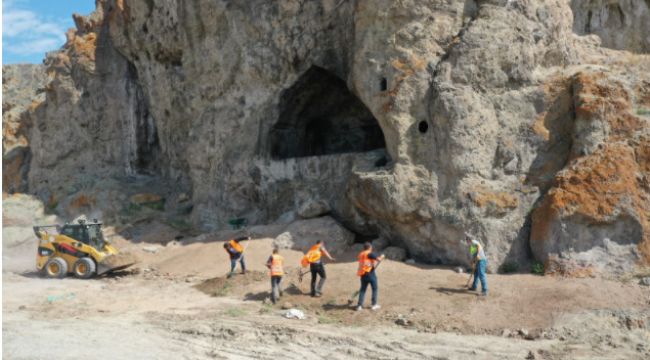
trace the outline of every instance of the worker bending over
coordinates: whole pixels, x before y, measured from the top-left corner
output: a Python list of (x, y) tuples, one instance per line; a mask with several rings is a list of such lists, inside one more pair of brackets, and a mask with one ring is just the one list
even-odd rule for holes
[[(309, 264), (311, 275), (311, 297), (318, 297), (322, 296), (322, 291), (326, 278), (326, 274), (324, 265), (322, 261), (322, 255), (325, 255), (330, 261), (335, 261), (325, 248), (322, 241), (318, 240), (310, 249), (301, 261), (302, 266), (305, 267)], [(316, 286), (317, 276), (320, 276), (320, 280)]]
[(266, 265), (270, 269), (271, 283), (271, 300), (274, 305), (282, 294), (281, 285), (282, 278), (284, 274), (283, 269), (284, 258), (279, 254), (279, 250), (276, 248), (274, 248), (272, 254), (268, 259)]
[(228, 278), (233, 277), (235, 270), (237, 261), (239, 261), (242, 269), (242, 274), (246, 274), (246, 268), (244, 258), (244, 252), (245, 248), (239, 242), (246, 240), (250, 240), (250, 237), (240, 237), (235, 239), (230, 240), (224, 244), (224, 248), (229, 255), (231, 264), (231, 268)]
[(484, 251), (482, 245), (478, 241), (473, 239), (470, 235), (466, 234), (466, 241), (470, 248), (470, 257), (471, 255), (474, 271), (474, 278), (473, 283), (469, 290), (473, 291), (477, 290), (478, 283), (480, 279), (481, 284), (482, 296), (487, 296), (488, 290), (487, 280), (486, 275), (487, 259)]
[(379, 264), (385, 257), (383, 254), (379, 256), (372, 252), (372, 245), (367, 241), (363, 246), (364, 250), (359, 253), (358, 258), (358, 268), (357, 275), (360, 276), (360, 283), (359, 297), (357, 307), (357, 311), (362, 311), (366, 291), (369, 284), (372, 289), (371, 310), (377, 310), (381, 307), (377, 304), (378, 292), (378, 282), (375, 270)]

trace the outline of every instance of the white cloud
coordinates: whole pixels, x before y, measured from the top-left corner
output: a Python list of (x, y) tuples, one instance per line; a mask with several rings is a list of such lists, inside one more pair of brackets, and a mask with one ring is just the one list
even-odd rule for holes
[(65, 41), (65, 28), (64, 21), (54, 21), (43, 17), (31, 11), (18, 8), (20, 2), (12, 1), (3, 1), (3, 35), (4, 48), (7, 52), (18, 55), (27, 55), (42, 54), (48, 51), (54, 50), (62, 45)]

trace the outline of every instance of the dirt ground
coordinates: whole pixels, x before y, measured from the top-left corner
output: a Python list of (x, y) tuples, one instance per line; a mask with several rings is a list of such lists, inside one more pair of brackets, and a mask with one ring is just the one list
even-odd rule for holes
[[(110, 237), (119, 248), (137, 255), (142, 262), (131, 270), (89, 280), (66, 279), (58, 280), (43, 279), (28, 268), (19, 269), (12, 261), (3, 266), (3, 355), (9, 359), (35, 359), (42, 358), (73, 359), (86, 358), (90, 353), (99, 358), (203, 359), (352, 358), (383, 359), (581, 359), (644, 359), (650, 357), (650, 288), (641, 286), (635, 281), (608, 280), (601, 278), (566, 279), (525, 274), (487, 275), (491, 294), (485, 298), (464, 290), (467, 274), (458, 274), (451, 268), (416, 265), (387, 261), (378, 269), (380, 310), (355, 312), (348, 304), (358, 285), (354, 252), (349, 252), (326, 266), (328, 277), (322, 298), (309, 298), (309, 274), (300, 282), (298, 277), (301, 252), (283, 249), (288, 274), (283, 281), (285, 295), (277, 305), (268, 304), (270, 285), (264, 264), (272, 249), (272, 238), (253, 239), (245, 250), (249, 273), (225, 279), (229, 264), (220, 239), (227, 235), (206, 235), (182, 241), (160, 241), (167, 245), (129, 241), (114, 234)], [(299, 308), (307, 315), (306, 320), (284, 319), (284, 307)], [(31, 245), (11, 249), (18, 259), (36, 250)]]

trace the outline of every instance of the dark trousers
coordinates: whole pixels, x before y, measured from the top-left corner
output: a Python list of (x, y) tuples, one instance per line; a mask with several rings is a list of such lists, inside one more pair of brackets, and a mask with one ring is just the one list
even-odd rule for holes
[(282, 294), (281, 286), (282, 276), (272, 276), (271, 279), (271, 300), (274, 305)]
[[(322, 263), (310, 263), (311, 281), (311, 295), (314, 296), (321, 293), (326, 279), (326, 274), (324, 266)], [(320, 281), (316, 284), (317, 280), (317, 276), (320, 276)]]
[(358, 306), (362, 306), (364, 302), (366, 291), (369, 284), (372, 289), (372, 296), (371, 301), (373, 306), (377, 304), (378, 290), (378, 281), (376, 275), (374, 271), (361, 276), (360, 280), (361, 284), (359, 292)]

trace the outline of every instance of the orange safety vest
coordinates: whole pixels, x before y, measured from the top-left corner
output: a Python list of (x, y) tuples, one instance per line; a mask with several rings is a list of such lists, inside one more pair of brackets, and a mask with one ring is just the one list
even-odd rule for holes
[(273, 253), (270, 266), (270, 275), (273, 276), (280, 276), (284, 275), (283, 268), (283, 266), (284, 258), (281, 256)]
[(243, 253), (243, 248), (239, 243), (234, 240), (230, 240), (229, 242), (230, 246), (238, 252), (241, 253)]
[(377, 261), (369, 258), (368, 256), (371, 252), (371, 250), (365, 250), (361, 252), (360, 252), (358, 256), (358, 260), (359, 264), (357, 274), (358, 276), (362, 276), (372, 271)]
[(313, 246), (312, 246), (305, 256), (304, 255), (301, 261), (301, 265), (304, 267), (308, 266), (309, 264), (314, 263), (319, 260), (320, 260), (321, 256), (321, 252), (320, 249), (322, 245), (323, 244), (317, 244)]

